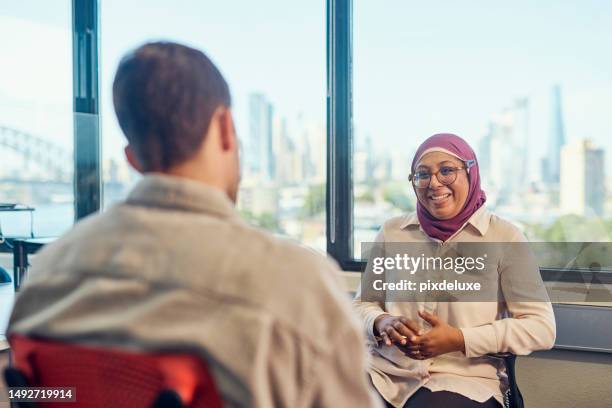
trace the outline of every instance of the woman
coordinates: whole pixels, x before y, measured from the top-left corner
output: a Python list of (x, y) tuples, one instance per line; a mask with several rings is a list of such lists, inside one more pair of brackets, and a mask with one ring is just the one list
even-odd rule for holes
[[(390, 407), (498, 407), (503, 404), (504, 386), (497, 375), (504, 369), (493, 359), (486, 355), (490, 353), (507, 352), (524, 355), (534, 350), (552, 348), (556, 330), (551, 304), (547, 301), (485, 302), (368, 302), (359, 289), (354, 304), (364, 323), (372, 351), (372, 362), (369, 374), (374, 385)], [(385, 222), (378, 235), (377, 242), (430, 242), (439, 244), (469, 242), (526, 242), (525, 237), (515, 226), (489, 212), (485, 207), (486, 197), (480, 186), (479, 168), (474, 151), (464, 140), (454, 134), (437, 134), (429, 138), (418, 148), (411, 166), (411, 179), (417, 199), (416, 213), (391, 219)], [(537, 268), (533, 268), (530, 278), (542, 284)], [(500, 272), (500, 285), (503, 291), (504, 281)]]

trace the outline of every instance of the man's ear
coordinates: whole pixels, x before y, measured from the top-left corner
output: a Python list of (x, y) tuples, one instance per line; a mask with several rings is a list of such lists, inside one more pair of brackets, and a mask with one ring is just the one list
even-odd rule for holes
[(124, 148), (124, 152), (127, 160), (130, 165), (137, 171), (141, 173), (142, 173), (142, 167), (139, 162), (134, 151), (131, 146), (129, 144)]
[(237, 149), (237, 143), (231, 110), (230, 108), (221, 108), (218, 115), (221, 141), (221, 144), (223, 151), (231, 151)]

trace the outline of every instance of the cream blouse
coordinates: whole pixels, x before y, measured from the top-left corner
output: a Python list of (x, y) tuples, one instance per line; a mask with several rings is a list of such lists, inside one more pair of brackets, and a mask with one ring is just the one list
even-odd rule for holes
[[(486, 355), (490, 353), (509, 352), (519, 355), (526, 355), (535, 350), (549, 349), (553, 347), (556, 334), (556, 328), (552, 305), (547, 301), (449, 302), (371, 302), (361, 301), (361, 287), (354, 298), (354, 305), (364, 324), (372, 356), (369, 372), (372, 382), (383, 397), (395, 407), (401, 407), (422, 385), (433, 391), (445, 390), (458, 393), (478, 402), (483, 402), (493, 397), (503, 405), (502, 393), (507, 385), (503, 363)], [(417, 313), (419, 309), (433, 312), (441, 319), (462, 331), (465, 342), (465, 354), (461, 352), (449, 353), (425, 360), (415, 360), (408, 357), (396, 347), (379, 344), (373, 333), (375, 319), (382, 314), (402, 315), (412, 319), (421, 320)], [(527, 242), (518, 228), (481, 207), (446, 243), (469, 242)], [(395, 217), (385, 223), (378, 234), (377, 242), (436, 242), (442, 245), (441, 241), (429, 237), (420, 226), (416, 212), (406, 216)], [(535, 268), (528, 272), (531, 279), (542, 284), (539, 271)], [(499, 279), (502, 290), (504, 280)]]

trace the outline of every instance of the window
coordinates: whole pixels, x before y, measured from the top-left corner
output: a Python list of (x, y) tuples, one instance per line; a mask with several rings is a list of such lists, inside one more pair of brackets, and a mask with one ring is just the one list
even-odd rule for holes
[(476, 151), (481, 168), (482, 185), (487, 195), (487, 206), (497, 214), (516, 223), (532, 241), (610, 241), (612, 237), (612, 160), (608, 157), (612, 149), (612, 129), (608, 109), (612, 104), (611, 54), (605, 52), (612, 37), (612, 5), (594, 1), (574, 2), (517, 2), (493, 5), (485, 1), (440, 4), (393, 0), (382, 3), (354, 0), (353, 5), (353, 114), (352, 151), (352, 205), (353, 223), (348, 227), (352, 235), (351, 259), (360, 259), (360, 243), (373, 240), (382, 222), (394, 215), (414, 211), (415, 197), (407, 178), (414, 151), (425, 138), (435, 133), (450, 132), (464, 137)]
[[(555, 265), (541, 269), (543, 279), (562, 290), (596, 292), (609, 299), (612, 272), (591, 267), (609, 265), (609, 246), (612, 236), (612, 203), (609, 153), (611, 127), (606, 110), (612, 101), (612, 80), (608, 73), (612, 58), (606, 50), (611, 33), (612, 7), (598, 2), (517, 2), (492, 5), (485, 1), (436, 4), (400, 1), (330, 0), (328, 12), (328, 146), (329, 152), (327, 222), (328, 251), (347, 270), (363, 270), (366, 261), (361, 260), (360, 243), (373, 240), (382, 222), (391, 216), (411, 211), (415, 203), (407, 178), (413, 153), (421, 142), (433, 133), (453, 132), (462, 136), (473, 146), (487, 175), (482, 182), (494, 211), (518, 224), (532, 241), (603, 241), (605, 264), (590, 263), (589, 272), (561, 270)], [(558, 325), (556, 347), (592, 351), (611, 350), (608, 334), (597, 321), (610, 318), (610, 302), (590, 306), (582, 304), (553, 304)]]
[(325, 183), (326, 161), (325, 114), (325, 3), (319, 1), (291, 4), (270, 0), (263, 1), (217, 2), (186, 1), (178, 8), (164, 0), (126, 2), (115, 0), (101, 1), (101, 66), (104, 205), (109, 205), (123, 198), (139, 177), (128, 165), (122, 153), (126, 143), (116, 120), (112, 104), (112, 80), (121, 57), (129, 50), (145, 42), (160, 39), (180, 42), (203, 50), (219, 67), (229, 84), (233, 100), (233, 109), (237, 130), (242, 146), (242, 178), (238, 209), (253, 223), (280, 234), (290, 236), (321, 250), (325, 249)]
[(73, 169), (72, 58), (71, 1), (48, 2), (23, 1), (19, 2), (4, 2), (0, 7), (0, 41), (2, 45), (0, 87), (0, 202), (18, 204), (22, 207), (34, 208), (33, 214), (27, 211), (0, 211), (0, 225), (5, 236), (30, 236), (30, 214), (33, 232), (36, 236), (52, 236), (61, 234), (72, 225), (74, 217)]

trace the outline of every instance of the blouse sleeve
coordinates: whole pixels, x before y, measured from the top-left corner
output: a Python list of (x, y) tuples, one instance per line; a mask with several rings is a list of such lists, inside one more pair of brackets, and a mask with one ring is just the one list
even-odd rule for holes
[[(376, 318), (383, 314), (387, 314), (385, 310), (384, 302), (380, 301), (362, 301), (362, 285), (360, 283), (353, 301), (353, 306), (361, 320), (366, 338), (370, 344), (378, 345), (378, 340), (374, 334), (374, 322)], [(384, 243), (384, 225), (378, 233), (375, 241), (378, 245)], [(366, 267), (365, 274), (372, 268)], [(364, 279), (361, 280), (363, 283)]]
[(536, 350), (549, 349), (553, 347), (556, 336), (556, 326), (553, 310), (540, 274), (538, 266), (530, 251), (527, 240), (520, 231), (516, 230), (504, 251), (505, 255), (500, 263), (500, 284), (509, 317), (476, 327), (462, 328), (465, 344), (465, 353), (467, 357), (478, 357), (488, 353), (509, 352), (519, 355), (526, 355)]

